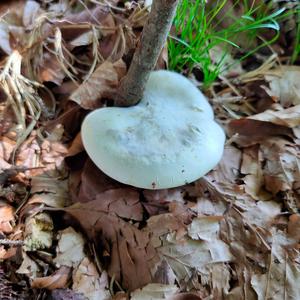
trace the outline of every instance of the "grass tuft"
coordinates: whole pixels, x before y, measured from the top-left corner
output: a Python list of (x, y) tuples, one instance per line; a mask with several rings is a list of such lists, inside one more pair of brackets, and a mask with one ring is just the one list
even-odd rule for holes
[[(204, 78), (203, 81), (204, 87), (209, 87), (224, 70), (225, 66), (224, 61), (227, 53), (233, 48), (239, 49), (241, 45), (239, 40), (242, 36), (244, 43), (243, 48), (250, 49), (240, 59), (244, 59), (255, 52), (259, 49), (272, 43), (278, 38), (280, 27), (277, 19), (284, 12), (284, 8), (271, 12), (270, 5), (263, 4), (256, 6), (252, 5), (248, 6), (248, 1), (234, 1), (230, 8), (226, 5), (228, 1), (226, 0), (213, 1), (213, 4), (208, 5), (205, 0), (182, 0), (178, 8), (174, 21), (175, 35), (170, 35), (168, 47), (169, 57), (169, 68), (179, 72), (186, 71), (190, 72), (196, 67), (201, 69)], [(259, 44), (253, 43), (260, 35), (262, 29), (272, 29), (275, 33), (271, 39), (267, 40), (261, 38)], [(221, 55), (218, 61), (213, 61), (210, 51), (218, 46), (224, 51), (224, 55)], [(243, 7), (243, 12), (237, 17), (233, 9)], [(226, 27), (220, 26), (222, 22), (227, 23)], [(245, 40), (248, 45), (245, 46)]]

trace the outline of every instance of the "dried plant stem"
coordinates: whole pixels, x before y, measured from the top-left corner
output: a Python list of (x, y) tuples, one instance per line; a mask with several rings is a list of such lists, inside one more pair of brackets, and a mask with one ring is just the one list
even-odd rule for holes
[(156, 63), (160, 53), (165, 43), (172, 24), (172, 21), (176, 11), (178, 0), (154, 0), (151, 9), (148, 20), (144, 27), (139, 44), (135, 52), (134, 56), (127, 74), (121, 82), (116, 95), (115, 103), (119, 106), (131, 106), (137, 104), (142, 98), (145, 85), (149, 77), (150, 73), (153, 69)]

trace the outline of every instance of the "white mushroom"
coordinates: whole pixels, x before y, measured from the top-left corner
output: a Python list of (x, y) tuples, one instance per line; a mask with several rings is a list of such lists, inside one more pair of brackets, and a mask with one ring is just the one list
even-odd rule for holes
[(158, 189), (176, 187), (196, 180), (215, 167), (221, 158), (223, 152), (225, 137), (223, 130), (214, 120), (212, 109), (202, 93), (186, 77), (174, 72), (161, 70), (152, 72), (146, 86), (143, 98), (138, 105), (130, 107), (114, 107), (97, 109), (87, 116), (82, 125), (82, 138), (85, 149), (92, 160), (104, 173), (120, 182), (137, 187), (149, 189)]

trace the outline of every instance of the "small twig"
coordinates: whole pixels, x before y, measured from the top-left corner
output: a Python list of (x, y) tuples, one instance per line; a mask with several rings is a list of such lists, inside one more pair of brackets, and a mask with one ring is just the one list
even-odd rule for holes
[(148, 80), (150, 73), (153, 69), (158, 59), (160, 53), (165, 43), (172, 24), (173, 18), (175, 14), (178, 0), (154, 0), (151, 9), (148, 19), (144, 27), (139, 44), (135, 52), (129, 69), (127, 74), (121, 82), (116, 95), (115, 100), (116, 105), (121, 106), (131, 106), (136, 104), (141, 100), (144, 91), (145, 85)]
[(0, 245), (7, 245), (17, 247), (22, 246), (24, 245), (24, 241), (20, 240), (14, 240), (4, 239), (0, 239)]

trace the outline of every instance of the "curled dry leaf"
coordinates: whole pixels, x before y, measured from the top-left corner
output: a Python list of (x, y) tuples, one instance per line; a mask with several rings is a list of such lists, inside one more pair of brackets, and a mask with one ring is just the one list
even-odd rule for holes
[(72, 289), (76, 292), (85, 296), (89, 300), (108, 300), (112, 298), (108, 289), (109, 282), (108, 281), (108, 277), (106, 272), (102, 272), (101, 277), (99, 274), (94, 263), (89, 260), (88, 258), (84, 258), (79, 265), (73, 272), (73, 282)]
[(111, 95), (118, 84), (121, 78), (125, 75), (126, 69), (125, 63), (121, 60), (114, 63), (107, 61), (104, 62), (98, 67), (87, 81), (82, 83), (72, 94), (70, 97), (70, 99), (76, 102), (82, 107), (86, 109), (94, 109), (102, 105), (99, 101), (102, 97), (107, 97)]
[(62, 266), (50, 276), (34, 278), (31, 283), (31, 287), (33, 288), (42, 289), (52, 290), (56, 289), (65, 288), (66, 287), (71, 276), (71, 269), (70, 267)]
[(54, 260), (55, 263), (60, 266), (77, 267), (84, 258), (85, 257), (84, 250), (84, 240), (81, 234), (76, 232), (72, 227), (69, 227), (59, 232), (58, 244), (56, 251), (57, 254)]

